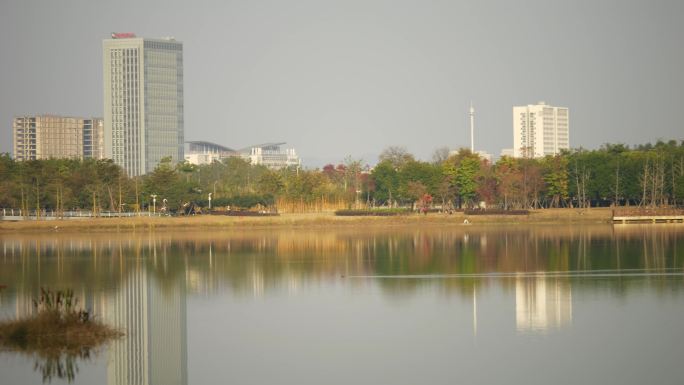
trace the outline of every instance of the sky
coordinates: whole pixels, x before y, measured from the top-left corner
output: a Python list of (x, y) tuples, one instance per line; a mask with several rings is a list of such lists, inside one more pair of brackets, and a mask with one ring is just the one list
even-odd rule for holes
[(594, 149), (605, 143), (639, 144), (661, 140), (684, 140), (681, 110), (684, 106), (684, 2), (680, 0), (520, 1), (299, 0), (189, 1), (1, 0), (0, 5), (0, 152), (12, 152), (12, 117), (30, 114), (52, 114), (74, 116), (103, 116), (102, 43), (113, 32), (133, 32), (142, 37), (174, 37), (184, 44), (185, 140), (207, 140), (237, 149), (262, 142), (285, 142), (297, 151), (306, 167), (319, 167), (327, 163), (339, 163), (349, 156), (374, 165), (380, 152), (388, 146), (404, 146), (419, 159), (429, 160), (437, 147), (470, 147), (468, 108), (472, 101), (475, 109), (475, 148), (498, 156), (502, 148), (513, 147), (512, 106), (541, 102), (570, 108), (570, 147)]

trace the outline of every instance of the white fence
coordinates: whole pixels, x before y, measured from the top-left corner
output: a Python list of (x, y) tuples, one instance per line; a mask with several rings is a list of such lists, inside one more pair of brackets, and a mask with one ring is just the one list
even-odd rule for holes
[(0, 220), (43, 220), (66, 219), (83, 219), (97, 217), (125, 217), (148, 216), (162, 216), (167, 214), (161, 213), (139, 212), (123, 212), (101, 211), (94, 214), (89, 210), (83, 210), (65, 211), (61, 213), (53, 210), (24, 210), (13, 208), (0, 208)]

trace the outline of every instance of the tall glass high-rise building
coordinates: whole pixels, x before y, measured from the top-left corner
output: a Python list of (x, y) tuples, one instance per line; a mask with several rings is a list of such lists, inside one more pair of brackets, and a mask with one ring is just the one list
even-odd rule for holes
[(103, 41), (104, 82), (104, 113), (105, 155), (123, 168), (131, 176), (141, 175), (152, 171), (163, 157), (171, 157), (173, 163), (184, 160), (183, 79), (183, 60), (182, 43), (172, 38), (154, 39), (139, 38), (130, 33), (113, 33), (112, 38)]

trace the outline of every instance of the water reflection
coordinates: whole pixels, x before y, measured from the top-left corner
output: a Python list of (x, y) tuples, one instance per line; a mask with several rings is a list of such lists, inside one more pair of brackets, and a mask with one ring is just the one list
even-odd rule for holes
[(122, 385), (187, 384), (187, 358), (186, 297), (184, 280), (180, 279), (169, 282), (165, 285), (148, 273), (146, 264), (139, 264), (128, 275), (116, 291), (106, 295), (103, 310), (104, 318), (108, 323), (126, 332), (126, 337), (113, 342), (108, 354), (108, 385)]
[(44, 354), (39, 354), (34, 357), (34, 370), (41, 374), (43, 383), (50, 383), (54, 379), (66, 380), (68, 382), (74, 381), (79, 370), (78, 363), (91, 360), (91, 351), (88, 349), (82, 349), (82, 351), (61, 353), (59, 352), (47, 352)]
[[(511, 304), (510, 320), (516, 331), (524, 333), (549, 333), (572, 325), (574, 297), (586, 291), (622, 296), (644, 288), (677, 295), (682, 288), (683, 249), (679, 245), (684, 237), (681, 226), (630, 226), (447, 228), (418, 229), (401, 227), (361, 232), (357, 230), (315, 230), (175, 232), (123, 233), (0, 235), (0, 283), (8, 286), (0, 295), (0, 317), (21, 317), (32, 312), (31, 299), (41, 286), (56, 289), (73, 289), (79, 300), (107, 322), (124, 330), (126, 337), (113, 343), (106, 351), (108, 384), (187, 384), (187, 302), (189, 297), (208, 297), (228, 293), (235, 297), (258, 298), (274, 295), (298, 296), (301, 292), (336, 285), (354, 290), (375, 287), (386, 297), (403, 299), (428, 291), (461, 298), (472, 305), (473, 334), (484, 333), (478, 325), (488, 322), (479, 308), (489, 289), (495, 287), (512, 294), (505, 299)], [(72, 359), (69, 370), (47, 363), (35, 367), (47, 373), (79, 372)], [(646, 274), (638, 279), (629, 278), (634, 271)]]
[[(20, 318), (32, 315), (34, 308), (32, 302), (40, 287), (61, 288), (75, 288), (75, 299), (107, 323), (125, 332), (125, 337), (112, 341), (107, 352), (107, 385), (187, 384), (187, 355), (186, 294), (183, 270), (175, 260), (170, 269), (168, 249), (153, 241), (142, 246), (140, 242), (102, 240), (98, 241), (73, 239), (66, 241), (56, 239), (4, 242), (3, 267), (0, 271), (1, 282), (8, 282), (8, 292), (0, 297), (0, 316)], [(79, 362), (90, 361), (91, 351), (86, 350), (79, 352), (46, 352), (35, 357), (34, 369), (42, 374), (43, 382), (59, 379), (73, 381), (79, 370)]]
[(572, 296), (568, 279), (538, 277), (534, 278), (521, 277), (516, 279), (516, 326), (519, 331), (544, 332), (554, 329), (559, 329), (571, 323), (572, 317)]

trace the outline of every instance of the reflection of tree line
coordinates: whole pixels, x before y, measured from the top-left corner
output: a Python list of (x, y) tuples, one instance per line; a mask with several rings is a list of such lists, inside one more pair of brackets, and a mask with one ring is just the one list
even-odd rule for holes
[[(227, 287), (239, 292), (260, 292), (281, 284), (292, 288), (305, 283), (326, 281), (350, 276), (515, 273), (519, 272), (653, 269), (660, 271), (683, 268), (682, 248), (676, 248), (683, 237), (678, 227), (628, 227), (531, 226), (517, 228), (499, 227), (480, 229), (475, 227), (436, 229), (395, 228), (362, 232), (357, 230), (318, 231), (296, 230), (235, 232), (135, 233), (112, 237), (108, 234), (56, 234), (33, 237), (21, 236), (4, 236), (0, 280), (32, 291), (44, 285), (96, 292), (119, 285), (126, 276), (144, 264), (163, 286), (173, 286), (174, 280), (186, 278), (190, 290), (208, 292)], [(387, 289), (399, 292), (435, 282), (426, 280), (382, 280), (380, 284)], [(473, 286), (485, 283), (484, 279), (446, 279), (438, 283), (469, 294)]]
[[(619, 277), (607, 280), (577, 278), (575, 272), (647, 270), (657, 272), (680, 271), (683, 267), (682, 231), (676, 226), (584, 227), (529, 227), (501, 228), (456, 227), (437, 229), (392, 228), (365, 232), (346, 229), (309, 231), (305, 230), (160, 233), (3, 235), (0, 239), (0, 284), (8, 285), (0, 300), (3, 307), (12, 302), (19, 317), (31, 311), (31, 299), (41, 286), (57, 289), (73, 289), (83, 304), (102, 317), (112, 316), (116, 300), (120, 309), (129, 308), (124, 299), (130, 297), (132, 280), (144, 286), (149, 298), (137, 297), (146, 308), (139, 314), (150, 326), (135, 333), (137, 346), (145, 346), (149, 353), (154, 346), (171, 345), (148, 355), (146, 375), (132, 376), (127, 364), (134, 362), (128, 354), (133, 350), (122, 343), (112, 349), (109, 374), (111, 383), (126, 383), (133, 379), (164, 378), (162, 374), (172, 374), (172, 378), (187, 378), (187, 373), (170, 371), (165, 362), (185, 361), (184, 339), (175, 342), (166, 336), (184, 329), (185, 287), (197, 293), (219, 292), (228, 289), (240, 295), (260, 295), (274, 289), (295, 292), (303, 286), (342, 281), (346, 285), (366, 285), (370, 281), (352, 276), (425, 275), (423, 279), (380, 279), (372, 281), (389, 294), (402, 295), (413, 293), (422, 286), (432, 286), (473, 299), (475, 316), (475, 297), (482, 287), (499, 285), (516, 293), (516, 322), (518, 329), (536, 331), (563, 327), (572, 319), (572, 288), (606, 289), (623, 293), (633, 286), (647, 284), (659, 290), (681, 290), (682, 285), (672, 285), (672, 279), (682, 283), (682, 276), (651, 276), (641, 280)], [(39, 362), (36, 370), (71, 373), (71, 360)], [(519, 274), (537, 272), (571, 272), (568, 276), (550, 277)], [(177, 324), (166, 322), (168, 309), (178, 309)], [(431, 279), (433, 275), (464, 275), (457, 278)], [(164, 326), (175, 325), (170, 333), (165, 331)], [(493, 273), (505, 275), (495, 279)]]
[(70, 238), (60, 236), (53, 238), (38, 236), (34, 239), (18, 237), (18, 239), (2, 239), (0, 281), (17, 290), (24, 291), (29, 295), (38, 291), (40, 287), (48, 287), (56, 289), (74, 289), (77, 295), (84, 292), (93, 293), (100, 293), (112, 287), (117, 287), (130, 272), (138, 270), (143, 263), (152, 274), (160, 278), (161, 283), (174, 282), (168, 278), (183, 277), (183, 264), (177, 262), (178, 251), (173, 244), (161, 244), (161, 242), (144, 242), (140, 239), (128, 239), (124, 237), (114, 240), (82, 237), (78, 234)]

